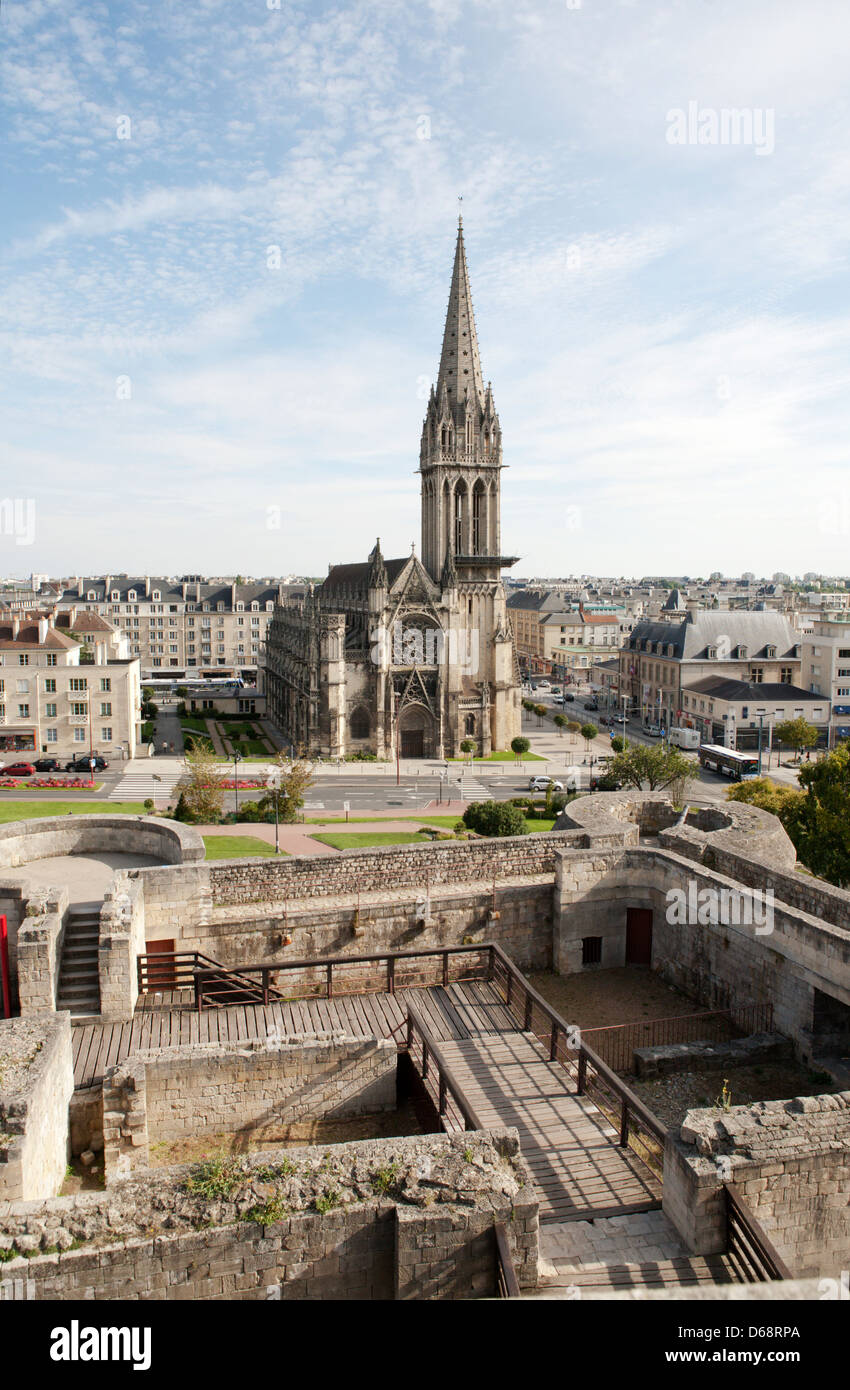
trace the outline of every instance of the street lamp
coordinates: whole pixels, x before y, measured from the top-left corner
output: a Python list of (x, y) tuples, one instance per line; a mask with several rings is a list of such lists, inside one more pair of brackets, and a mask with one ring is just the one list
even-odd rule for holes
[(274, 794), (273, 798), (274, 802), (275, 818), (275, 855), (279, 854), (279, 794), (281, 782), (281, 770), (271, 770), (266, 779), (266, 785)]
[(234, 781), (235, 803), (235, 811), (238, 815), (238, 764), (242, 761), (242, 757), (239, 752), (235, 751), (232, 755), (232, 759), (234, 763)]

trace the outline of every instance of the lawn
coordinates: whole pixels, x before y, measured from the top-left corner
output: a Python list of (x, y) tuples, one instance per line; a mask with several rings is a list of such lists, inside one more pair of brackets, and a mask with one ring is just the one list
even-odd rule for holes
[[(240, 857), (275, 857), (274, 845), (251, 836), (225, 836), (211, 835), (203, 837), (206, 850), (206, 860), (230, 859)], [(286, 853), (281, 851), (280, 858)]]
[(526, 823), (530, 832), (543, 832), (551, 830), (555, 823), (554, 819), (540, 818), (527, 818)]
[(396, 845), (430, 843), (428, 839), (419, 833), (411, 832), (353, 832), (340, 834), (315, 834), (310, 837), (337, 850)]
[(144, 803), (136, 802), (108, 802), (102, 801), (76, 802), (39, 800), (25, 801), (10, 801), (0, 800), (0, 823), (28, 819), (73, 814), (114, 814), (145, 815)]
[[(472, 764), (487, 762), (503, 762), (520, 763), (530, 761), (547, 761), (546, 757), (530, 752), (523, 753), (519, 759), (509, 750), (493, 751), (486, 757), (473, 755)], [(469, 763), (468, 754), (461, 757), (447, 760), (454, 763)]]
[(343, 817), (329, 817), (307, 818), (301, 823), (319, 825), (331, 825), (351, 823), (362, 824), (380, 824), (389, 819), (397, 821), (409, 821), (420, 824), (425, 824), (449, 830), (453, 829), (460, 817), (456, 816), (398, 816), (372, 817), (353, 814), (347, 819)]

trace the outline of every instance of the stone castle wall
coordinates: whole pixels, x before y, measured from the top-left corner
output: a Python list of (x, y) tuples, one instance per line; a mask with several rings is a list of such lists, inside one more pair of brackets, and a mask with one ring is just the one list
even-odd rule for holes
[(241, 1140), (259, 1142), (267, 1132), (275, 1136), (282, 1127), (304, 1118), (340, 1118), (395, 1109), (397, 1050), (394, 1041), (348, 1037), (342, 1033), (277, 1039), (270, 1035), (260, 1043), (216, 1043), (167, 1048), (138, 1053), (106, 1074), (103, 1084), (103, 1135), (107, 1181), (122, 1177), (149, 1163), (151, 1145), (205, 1134), (236, 1134)]
[(68, 1157), (69, 1105), (74, 1089), (70, 1015), (65, 1013), (0, 1021), (0, 1201), (33, 1200), (55, 1196), (64, 1180)]

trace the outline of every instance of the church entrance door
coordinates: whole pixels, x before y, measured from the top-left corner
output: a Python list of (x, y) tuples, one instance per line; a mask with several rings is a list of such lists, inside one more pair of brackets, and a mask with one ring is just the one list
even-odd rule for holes
[(422, 758), (424, 754), (424, 730), (420, 729), (402, 729), (400, 753), (403, 758)]

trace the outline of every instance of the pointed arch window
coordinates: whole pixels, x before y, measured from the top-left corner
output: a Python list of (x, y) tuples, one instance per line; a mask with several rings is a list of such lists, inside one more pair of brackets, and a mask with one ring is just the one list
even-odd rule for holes
[(466, 485), (462, 479), (457, 485), (455, 491), (454, 542), (455, 554), (461, 555), (466, 553), (465, 537), (467, 529), (468, 501)]
[(487, 527), (486, 490), (480, 479), (474, 485), (472, 499), (472, 554), (477, 555), (486, 553), (487, 547)]

